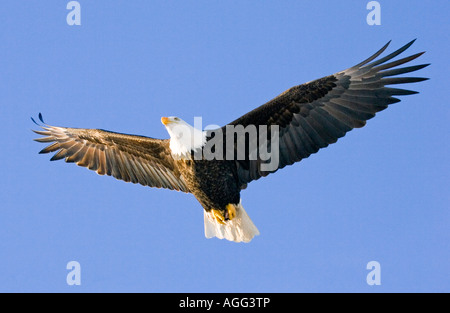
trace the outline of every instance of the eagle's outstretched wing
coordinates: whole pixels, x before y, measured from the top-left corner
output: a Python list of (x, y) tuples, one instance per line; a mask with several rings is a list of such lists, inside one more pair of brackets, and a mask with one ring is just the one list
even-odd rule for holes
[(39, 152), (42, 153), (56, 152), (51, 159), (52, 161), (62, 159), (68, 162), (72, 162), (96, 172), (101, 175), (108, 175), (127, 182), (137, 183), (146, 186), (176, 190), (185, 192), (189, 191), (175, 164), (170, 152), (169, 140), (161, 140), (147, 137), (117, 133), (98, 129), (87, 129), (58, 127), (46, 125), (39, 113), (39, 118), (44, 125), (38, 125), (44, 130), (34, 131), (34, 132), (45, 137), (35, 139), (36, 141), (51, 144)]
[[(385, 109), (390, 104), (401, 101), (393, 96), (410, 95), (418, 92), (408, 90), (388, 87), (386, 85), (420, 82), (427, 79), (419, 77), (392, 77), (422, 69), (430, 64), (426, 64), (397, 68), (396, 67), (415, 59), (425, 52), (418, 53), (408, 57), (386, 63), (404, 51), (412, 45), (413, 40), (398, 50), (382, 58), (375, 60), (387, 47), (390, 42), (368, 59), (350, 68), (332, 75), (290, 88), (272, 100), (237, 119), (228, 125), (255, 125), (258, 131), (260, 125), (279, 125), (279, 164), (275, 171), (299, 161), (307, 157), (334, 142), (354, 128), (363, 127), (368, 119), (374, 117), (375, 113)], [(246, 151), (246, 159), (237, 161), (239, 179), (244, 186), (251, 181), (267, 175), (274, 171), (266, 172), (261, 170), (260, 165), (263, 161), (259, 158), (251, 160), (249, 156), (252, 151)], [(246, 147), (250, 146), (246, 137)]]

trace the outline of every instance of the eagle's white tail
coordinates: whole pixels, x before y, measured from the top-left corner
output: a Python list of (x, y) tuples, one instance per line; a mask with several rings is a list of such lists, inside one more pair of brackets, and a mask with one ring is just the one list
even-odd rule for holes
[(204, 211), (205, 237), (209, 238), (216, 237), (220, 239), (226, 239), (231, 241), (240, 242), (250, 242), (254, 236), (259, 235), (259, 231), (253, 223), (242, 206), (241, 202), (235, 206), (236, 210), (236, 216), (231, 220), (226, 221), (224, 224), (219, 223), (213, 216), (211, 212)]

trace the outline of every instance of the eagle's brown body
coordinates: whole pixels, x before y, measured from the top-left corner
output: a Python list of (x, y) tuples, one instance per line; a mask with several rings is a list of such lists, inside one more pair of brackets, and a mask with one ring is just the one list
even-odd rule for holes
[(240, 201), (240, 191), (239, 180), (237, 174), (236, 165), (234, 161), (210, 160), (175, 160), (187, 187), (200, 203), (206, 211), (213, 209), (224, 211), (228, 204), (238, 204)]

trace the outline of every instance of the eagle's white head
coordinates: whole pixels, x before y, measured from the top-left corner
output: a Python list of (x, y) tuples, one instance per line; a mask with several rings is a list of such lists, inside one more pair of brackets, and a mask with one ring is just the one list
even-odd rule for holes
[(170, 147), (172, 154), (173, 158), (191, 158), (191, 150), (196, 150), (202, 147), (206, 142), (206, 133), (201, 130), (195, 128), (183, 120), (177, 117), (172, 116), (170, 117), (162, 117), (161, 121), (164, 125), (170, 136)]

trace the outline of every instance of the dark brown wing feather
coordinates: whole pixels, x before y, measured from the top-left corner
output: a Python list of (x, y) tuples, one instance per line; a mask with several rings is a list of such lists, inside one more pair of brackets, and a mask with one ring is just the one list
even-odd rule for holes
[[(375, 113), (385, 109), (390, 104), (401, 101), (393, 96), (415, 94), (415, 91), (386, 87), (387, 85), (420, 82), (427, 79), (418, 77), (391, 77), (415, 71), (424, 68), (430, 64), (425, 64), (400, 68), (394, 68), (418, 57), (425, 52), (419, 53), (399, 60), (386, 63), (407, 49), (415, 41), (412, 41), (401, 48), (385, 57), (373, 62), (387, 47), (389, 43), (372, 56), (359, 64), (341, 72), (297, 86), (291, 88), (267, 103), (253, 110), (228, 125), (253, 125), (279, 125), (280, 132), (279, 143), (280, 150), (278, 170), (303, 159), (343, 137), (350, 130), (364, 126), (367, 120), (375, 116)], [(261, 159), (237, 161), (238, 174), (243, 186), (251, 181), (274, 172), (264, 172), (260, 170)]]
[(170, 153), (169, 140), (161, 140), (147, 137), (117, 133), (98, 129), (88, 129), (57, 127), (45, 125), (42, 130), (34, 132), (45, 137), (35, 139), (37, 142), (52, 143), (39, 153), (56, 152), (51, 159), (52, 161), (62, 159), (90, 169), (101, 175), (108, 175), (127, 182), (137, 183), (146, 186), (189, 192)]

